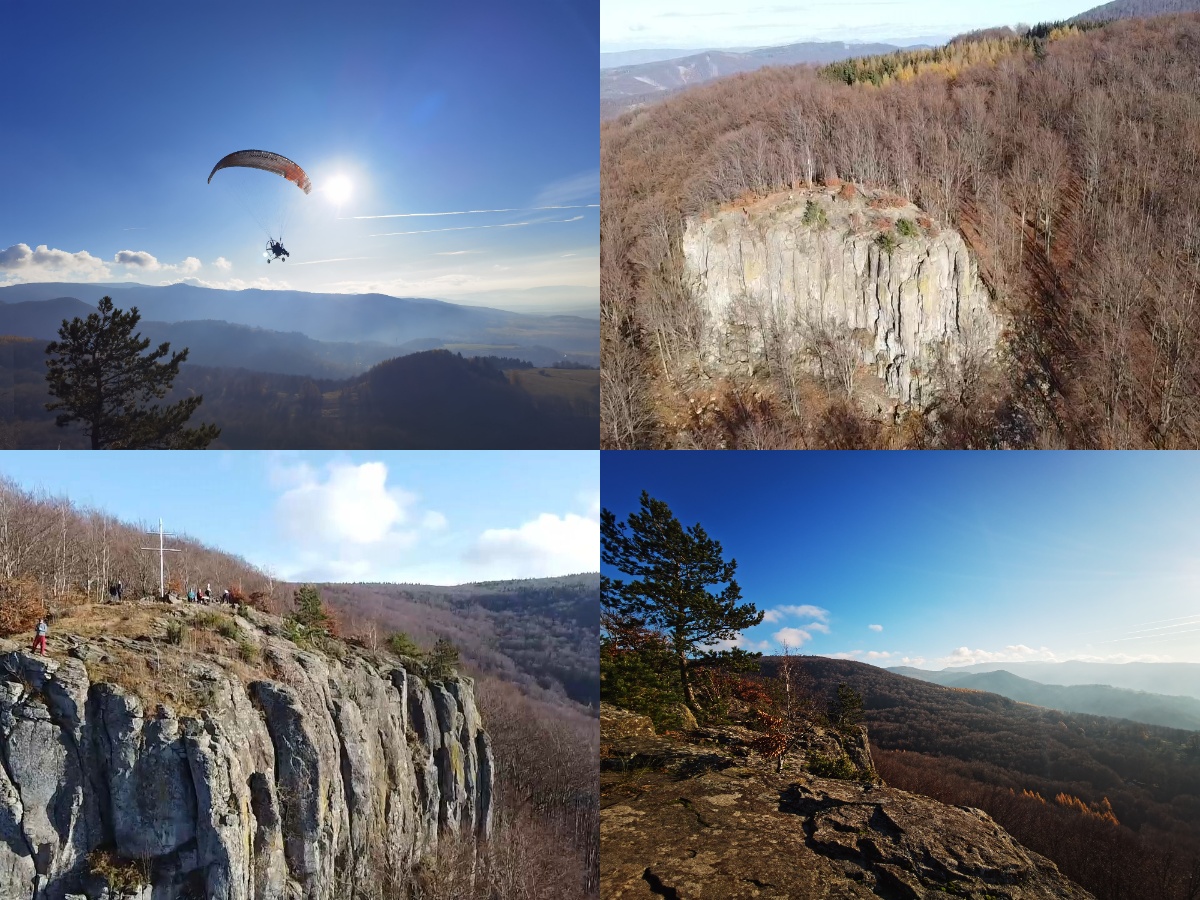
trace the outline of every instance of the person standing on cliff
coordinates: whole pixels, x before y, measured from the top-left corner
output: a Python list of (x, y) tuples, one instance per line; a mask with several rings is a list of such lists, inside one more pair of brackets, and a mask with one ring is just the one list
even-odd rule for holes
[(41, 655), (46, 655), (46, 645), (48, 630), (48, 626), (44, 617), (40, 619), (37, 625), (31, 652), (38, 652), (40, 648)]

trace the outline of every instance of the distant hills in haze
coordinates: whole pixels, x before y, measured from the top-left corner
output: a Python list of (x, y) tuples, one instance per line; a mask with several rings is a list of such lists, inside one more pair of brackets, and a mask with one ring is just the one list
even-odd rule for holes
[[(35, 308), (6, 309), (14, 304), (53, 301), (80, 312), (85, 304), (93, 309), (101, 296), (109, 295), (119, 309), (139, 308), (144, 322), (178, 323), (210, 320), (274, 332), (295, 332), (315, 341), (384, 344), (403, 352), (406, 344), (418, 340), (426, 343), (414, 349), (433, 349), (426, 345), (432, 340), (449, 349), (496, 347), (477, 355), (500, 355), (523, 358), (521, 351), (529, 347), (553, 348), (564, 358), (584, 362), (598, 358), (598, 322), (575, 316), (540, 316), (421, 298), (399, 298), (381, 294), (326, 294), (284, 290), (224, 290), (181, 284), (166, 285), (37, 283), (0, 287), (0, 315), (26, 330), (14, 331), (0, 318), (0, 334), (53, 339), (58, 327), (46, 332), (57, 310), (47, 308), (40, 318)], [(72, 307), (64, 302), (64, 297), (81, 302)], [(549, 361), (529, 359), (544, 365)]]
[[(601, 118), (614, 115), (639, 104), (672, 93), (681, 89), (738, 73), (749, 72), (771, 65), (824, 64), (856, 57), (890, 53), (901, 48), (895, 45), (880, 43), (863, 44), (839, 42), (801, 42), (782, 46), (766, 47), (743, 51), (724, 50), (694, 51), (689, 55), (609, 68), (602, 67), (600, 78)], [(633, 53), (656, 53), (661, 51), (629, 51)]]
[(165, 286), (40, 283), (0, 287), (0, 445), (15, 449), (83, 446), (79, 427), (57, 428), (46, 409), (45, 350), (63, 321), (92, 314), (100, 297), (110, 295), (119, 309), (139, 308), (139, 332), (155, 346), (164, 341), (190, 352), (169, 399), (201, 394), (205, 398), (193, 422), (213, 422), (223, 430), (216, 446), (234, 449), (270, 448), (595, 449), (599, 442), (599, 369), (550, 368), (557, 365), (599, 366), (599, 319), (560, 315), (531, 315), (420, 298), (252, 290), (230, 291), (179, 284)]
[[(1107, 664), (1068, 662), (1064, 663), (1020, 663), (992, 664), (988, 667), (956, 667), (934, 672), (908, 667), (889, 668), (890, 672), (945, 686), (993, 693), (1016, 701), (1057, 710), (1104, 716), (1187, 730), (1200, 730), (1200, 664)], [(1151, 692), (1130, 684), (1158, 686), (1161, 692)], [(1014, 674), (1012, 669), (1039, 676), (1040, 680)]]

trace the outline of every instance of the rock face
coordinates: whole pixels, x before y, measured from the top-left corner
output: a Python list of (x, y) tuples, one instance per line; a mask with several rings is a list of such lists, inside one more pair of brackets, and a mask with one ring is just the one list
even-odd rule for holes
[[(604, 737), (601, 827), (601, 895), (608, 900), (675, 898), (679, 900), (814, 900), (818, 898), (928, 898), (958, 896), (996, 900), (1086, 900), (1090, 895), (1064, 877), (1051, 862), (1023, 848), (979, 809), (948, 807), (924, 797), (886, 787), (863, 772), (852, 781), (817, 777), (799, 767), (793, 754), (781, 775), (739, 740), (740, 728), (693, 732), (687, 744), (647, 736)], [(865, 733), (847, 736), (845, 753), (870, 760)], [(830, 734), (813, 735), (812, 747), (827, 745)]]
[[(708, 356), (717, 368), (742, 372), (760, 367), (765, 334), (779, 334), (797, 356), (807, 355), (821, 342), (841, 344), (885, 384), (887, 393), (905, 403), (919, 404), (940, 381), (938, 366), (959, 366), (994, 352), (1002, 327), (964, 241), (953, 229), (938, 230), (915, 205), (872, 208), (880, 193), (860, 190), (835, 195), (832, 191), (815, 189), (778, 195), (687, 223), (682, 248), (691, 291), (709, 315)], [(895, 229), (901, 219), (907, 221), (908, 238)]]
[[(402, 872), (435, 846), (441, 831), (454, 829), (486, 837), (491, 827), (493, 761), (487, 735), (482, 730), (469, 678), (429, 684), (401, 668), (386, 670), (351, 655), (342, 662), (298, 648), (284, 639), (255, 632), (267, 678), (244, 680), (214, 662), (197, 657), (189, 663), (189, 682), (205, 702), (191, 715), (147, 704), (115, 684), (93, 679), (81, 659), (36, 657), (0, 641), (0, 897), (7, 899), (115, 898), (89, 872), (88, 853), (99, 848), (136, 862), (151, 881), (139, 896), (161, 900), (203, 897), (218, 900), (331, 900), (349, 895), (343, 886), (366, 873)], [(78, 645), (72, 653), (84, 659), (102, 660), (108, 638)]]

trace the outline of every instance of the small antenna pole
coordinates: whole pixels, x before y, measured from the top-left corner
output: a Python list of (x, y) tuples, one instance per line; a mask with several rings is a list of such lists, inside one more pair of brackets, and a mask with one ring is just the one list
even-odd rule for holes
[(184, 552), (180, 549), (176, 548), (166, 548), (164, 544), (164, 538), (167, 536), (176, 536), (172, 533), (163, 532), (163, 522), (160, 516), (158, 531), (148, 531), (149, 534), (157, 534), (159, 538), (159, 547), (144, 547), (139, 549), (146, 551), (158, 551), (160, 558), (160, 588), (159, 599), (166, 598), (165, 585), (165, 552)]

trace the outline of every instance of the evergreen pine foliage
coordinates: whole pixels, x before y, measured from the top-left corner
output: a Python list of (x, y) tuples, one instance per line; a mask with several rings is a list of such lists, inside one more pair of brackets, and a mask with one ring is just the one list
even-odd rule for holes
[(443, 681), (452, 677), (456, 674), (459, 663), (459, 652), (450, 641), (444, 638), (439, 638), (436, 642), (425, 665), (426, 676), (432, 681)]
[[(611, 510), (602, 509), (602, 563), (632, 577), (631, 581), (601, 577), (602, 605), (619, 618), (663, 634), (676, 667), (685, 702), (695, 711), (698, 707), (690, 679), (689, 664), (695, 656), (720, 641), (733, 639), (738, 633), (761, 622), (764, 614), (742, 600), (740, 587), (734, 578), (737, 560), (724, 561), (721, 543), (710, 538), (699, 523), (685, 530), (666, 503), (652, 498), (643, 490), (640, 501), (640, 512), (630, 514), (626, 523), (619, 523)], [(710, 665), (729, 656), (727, 652), (706, 653)]]
[(117, 309), (107, 295), (98, 303), (98, 311), (83, 319), (64, 320), (59, 330), (60, 339), (46, 346), (48, 391), (57, 399), (45, 405), (48, 410), (62, 410), (55, 419), (59, 428), (81, 421), (94, 449), (203, 449), (219, 436), (220, 430), (211, 424), (188, 429), (185, 424), (202, 402), (202, 396), (192, 396), (169, 406), (149, 405), (166, 395), (188, 354), (188, 349), (172, 353), (168, 362), (159, 362), (171, 352), (169, 342), (163, 342), (152, 352), (143, 356), (151, 341), (134, 332), (141, 317), (135, 306), (127, 312)]

